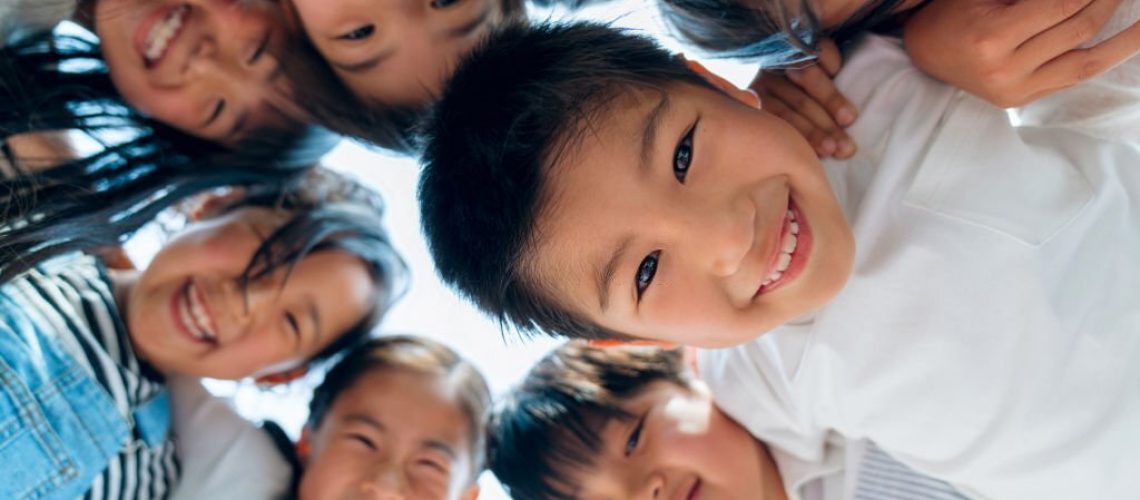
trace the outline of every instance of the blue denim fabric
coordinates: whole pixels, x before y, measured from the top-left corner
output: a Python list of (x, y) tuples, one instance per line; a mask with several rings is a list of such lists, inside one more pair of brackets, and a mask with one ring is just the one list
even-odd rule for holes
[[(71, 499), (83, 495), (108, 464), (130, 441), (130, 424), (117, 413), (111, 397), (97, 381), (59, 345), (55, 337), (25, 316), (10, 298), (0, 293), (0, 472), (0, 499)], [(163, 430), (169, 421), (169, 408), (164, 397), (162, 401), (156, 409), (141, 408), (132, 417), (142, 414), (149, 425), (139, 426), (143, 434), (159, 420), (156, 430)]]

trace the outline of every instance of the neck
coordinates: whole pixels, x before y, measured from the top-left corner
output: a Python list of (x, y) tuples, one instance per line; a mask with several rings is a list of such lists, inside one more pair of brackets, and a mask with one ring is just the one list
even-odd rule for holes
[(760, 497), (766, 500), (787, 500), (787, 495), (783, 478), (780, 473), (778, 467), (765, 443), (758, 439), (752, 438), (756, 447), (760, 466), (759, 474), (763, 491)]
[(109, 269), (108, 271), (111, 280), (114, 298), (120, 316), (126, 324), (127, 323), (129, 298), (138, 280), (140, 272), (136, 270), (131, 270)]

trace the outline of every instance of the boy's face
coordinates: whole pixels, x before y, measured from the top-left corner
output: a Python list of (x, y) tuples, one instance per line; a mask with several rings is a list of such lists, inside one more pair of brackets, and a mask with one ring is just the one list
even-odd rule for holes
[(446, 78), (451, 74), (459, 58), (471, 50), (489, 30), (503, 19), (502, 0), (292, 0), (308, 38), (333, 69), (337, 76), (360, 98), (395, 105), (419, 106), (428, 103), (438, 95)]
[(849, 276), (854, 249), (851, 233), (812, 147), (793, 129), (778, 118), (737, 102), (722, 93), (693, 85), (675, 83), (664, 92), (642, 92), (614, 102), (606, 116), (599, 118), (549, 171), (545, 191), (549, 204), (536, 221), (534, 243), (525, 272), (564, 306), (612, 330), (637, 337), (707, 347), (737, 345), (823, 305), (839, 291)]
[(231, 144), (255, 129), (285, 127), (288, 121), (270, 105), (270, 95), (283, 102), (290, 91), (273, 53), (283, 42), (283, 31), (277, 18), (272, 14), (270, 2), (237, 2), (230, 0), (97, 0), (94, 7), (95, 26), (113, 82), (126, 101), (147, 115), (189, 134), (209, 140)]
[(606, 499), (709, 500), (734, 499), (749, 500), (784, 499), (784, 488), (776, 467), (762, 444), (718, 409), (703, 385), (690, 389), (668, 381), (654, 381), (640, 394), (625, 402), (621, 408), (634, 416), (632, 420), (610, 419), (600, 434), (604, 449), (598, 454), (592, 467), (580, 474), (581, 491), (575, 496), (584, 500)]
[(360, 377), (353, 385), (338, 396), (316, 430), (307, 430), (310, 454), (302, 458), (305, 463), (298, 494), (301, 500), (333, 500), (396, 498), (430, 500), (472, 500), (476, 493), (472, 468), (471, 429), (456, 399), (453, 387), (438, 377), (399, 370), (374, 370)]
[(363, 261), (353, 255), (335, 250), (316, 252), (305, 257), (289, 272), (286, 265), (273, 271), (271, 275), (249, 284), (244, 294), (238, 281), (261, 242), (286, 220), (286, 215), (263, 208), (243, 208), (190, 225), (161, 249), (128, 293), (126, 307), (127, 326), (135, 349), (161, 372), (235, 379), (299, 365), (315, 355), (358, 322), (374, 307), (377, 288)]

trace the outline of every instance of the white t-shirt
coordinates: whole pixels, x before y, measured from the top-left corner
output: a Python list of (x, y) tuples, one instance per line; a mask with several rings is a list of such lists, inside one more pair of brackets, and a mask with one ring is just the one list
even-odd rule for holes
[[(872, 37), (850, 59), (837, 80), (838, 87), (863, 111), (849, 132), (862, 148), (851, 161), (825, 161), (825, 168), (853, 230), (857, 247), (853, 274), (844, 290), (824, 308), (735, 348), (702, 352), (701, 377), (711, 385), (718, 404), (770, 447), (783, 471), (797, 471), (790, 484), (834, 461), (829, 441), (837, 433), (849, 439), (869, 439), (907, 466), (955, 484), (965, 494), (981, 498), (1017, 499), (1132, 498), (1140, 491), (1140, 287), (1140, 145), (1096, 140), (1075, 124), (1053, 123), (1051, 128), (1011, 126), (1005, 112), (921, 75), (894, 40)], [(1080, 107), (1082, 93), (1058, 97)], [(1120, 120), (1140, 122), (1140, 113)]]
[(19, 39), (39, 32), (49, 30), (57, 24), (71, 16), (75, 10), (78, 0), (0, 0), (0, 46), (6, 45)]
[(172, 417), (178, 455), (181, 462), (181, 481), (174, 490), (171, 500), (276, 500), (288, 497), (292, 478), (292, 470), (267, 433), (239, 415), (225, 401), (213, 396), (195, 378), (173, 377), (168, 380), (168, 388), (171, 394)]

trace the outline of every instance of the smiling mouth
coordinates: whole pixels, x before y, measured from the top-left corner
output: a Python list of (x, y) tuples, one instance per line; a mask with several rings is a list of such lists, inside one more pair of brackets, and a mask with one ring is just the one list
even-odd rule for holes
[(192, 280), (188, 280), (175, 297), (174, 311), (177, 322), (183, 332), (195, 341), (213, 344), (217, 344), (217, 337), (208, 309), (205, 305), (201, 292)]
[(812, 245), (812, 235), (806, 220), (794, 202), (790, 198), (782, 225), (780, 240), (778, 244), (778, 252), (768, 274), (762, 281), (754, 297), (774, 290), (795, 279), (803, 269)]
[(171, 9), (160, 19), (154, 22), (147, 32), (141, 44), (141, 50), (144, 62), (148, 67), (152, 67), (160, 61), (166, 53), (172, 42), (180, 33), (191, 10), (189, 4), (182, 4)]

